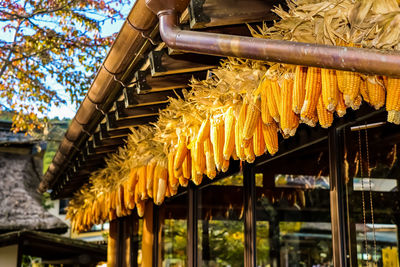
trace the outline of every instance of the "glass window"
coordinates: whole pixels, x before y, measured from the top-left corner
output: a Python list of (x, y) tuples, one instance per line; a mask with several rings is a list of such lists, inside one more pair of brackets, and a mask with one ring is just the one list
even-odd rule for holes
[(332, 251), (329, 185), (329, 168), (328, 141), (325, 139), (314, 144), (283, 155), (273, 157), (255, 169), (256, 177), (256, 226), (257, 266), (333, 266)]
[(198, 266), (213, 267), (225, 266), (236, 267), (244, 266), (244, 214), (243, 191), (243, 177), (241, 174), (232, 176), (222, 179), (207, 186), (198, 191), (198, 256), (199, 262)]
[(187, 227), (188, 205), (188, 199), (187, 194), (183, 194), (183, 195), (175, 197), (171, 199), (166, 199), (165, 204), (160, 209), (159, 214), (160, 218), (161, 240), (160, 244), (161, 256), (161, 266), (166, 267), (183, 267), (187, 266)]
[(345, 196), (347, 200), (347, 214), (350, 244), (350, 254), (351, 266), (399, 266), (399, 255), (398, 251), (400, 216), (400, 195), (399, 191), (400, 173), (399, 154), (400, 144), (400, 127), (386, 122), (385, 113), (365, 122), (353, 125), (345, 129), (345, 149), (343, 165), (345, 182)]

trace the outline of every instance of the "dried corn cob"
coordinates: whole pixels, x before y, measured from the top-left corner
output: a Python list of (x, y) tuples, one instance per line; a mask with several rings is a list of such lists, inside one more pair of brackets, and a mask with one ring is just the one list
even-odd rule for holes
[(146, 181), (146, 172), (147, 168), (144, 164), (143, 166), (139, 167), (138, 171), (138, 175), (139, 193), (139, 198), (143, 200), (147, 198)]
[(189, 149), (186, 153), (186, 157), (184, 159), (182, 166), (182, 173), (184, 178), (189, 180), (191, 177), (191, 166), (192, 162), (190, 150)]
[(261, 115), (262, 121), (266, 124), (272, 123), (275, 121), (274, 120), (269, 111), (268, 106), (268, 102), (269, 98), (268, 97), (268, 93), (269, 91), (267, 87), (271, 87), (270, 82), (267, 78), (264, 78), (260, 83), (259, 88), (261, 100)]
[(154, 169), (153, 180), (153, 184), (152, 182), (153, 187), (152, 190), (154, 195), (153, 200), (155, 204), (157, 200), (157, 195), (159, 183), (159, 181), (161, 174), (161, 167), (158, 161)]
[(278, 151), (278, 128), (276, 124), (275, 123), (267, 125), (263, 124), (262, 127), (263, 134), (267, 149), (270, 154), (273, 155)]
[(263, 122), (261, 118), (259, 118), (256, 128), (253, 135), (253, 147), (255, 156), (260, 156), (264, 154), (265, 152), (266, 147), (265, 146), (265, 142), (263, 134)]
[(280, 103), (276, 102), (273, 89), (272, 90), (272, 85), (273, 81), (267, 78), (265, 79), (266, 83), (266, 88), (265, 86), (267, 100), (267, 104), (269, 113), (277, 123), (278, 122), (280, 121), (278, 105)]
[(225, 159), (223, 160), (222, 169), (221, 167), (222, 172), (224, 172), (228, 171), (230, 162), (230, 161)]
[(182, 176), (183, 177), (179, 177), (179, 184), (183, 187), (187, 187), (188, 185), (189, 180), (185, 178)]
[(141, 200), (137, 203), (136, 204), (137, 213), (139, 217), (143, 217), (145, 210), (145, 200)]
[(260, 108), (261, 110), (261, 100), (260, 96), (255, 96), (249, 105), (246, 114), (246, 118), (243, 130), (243, 137), (242, 135), (243, 140), (249, 140), (253, 136), (255, 128), (261, 115)]
[(274, 101), (276, 105), (279, 116), (278, 122), (279, 121), (280, 123), (280, 118), (282, 114), (281, 113), (281, 89), (279, 85), (278, 80), (271, 80), (271, 84), (272, 94)]
[(292, 105), (292, 109), (295, 114), (300, 114), (302, 106), (303, 106), (305, 95), (305, 90), (307, 74), (307, 67), (301, 66), (296, 66), (294, 82), (293, 93)]
[(147, 193), (150, 198), (153, 198), (153, 186), (154, 172), (156, 164), (155, 160), (153, 158), (148, 164), (146, 168), (146, 189)]
[(367, 86), (367, 82), (366, 78), (361, 77), (360, 88), (360, 93), (362, 97), (365, 102), (370, 103), (370, 100)]
[(322, 128), (326, 128), (330, 127), (333, 121), (333, 114), (332, 112), (327, 110), (324, 105), (323, 102), (322, 95), (321, 95), (318, 101), (317, 110), (318, 119), (320, 124)]
[(335, 111), (336, 106), (338, 101), (338, 92), (339, 94), (336, 75), (336, 71), (335, 70), (327, 69), (321, 69), (321, 78), (322, 86), (321, 84), (322, 92), (321, 92), (324, 108), (331, 112)]
[(248, 146), (244, 148), (244, 152), (246, 157), (246, 161), (249, 163), (253, 163), (255, 159), (254, 149), (253, 144), (253, 137), (249, 140), (249, 144)]
[(245, 160), (244, 150), (243, 141), (242, 135), (245, 122), (246, 114), (248, 106), (248, 104), (247, 99), (244, 99), (243, 103), (240, 109), (239, 115), (235, 125), (235, 147), (236, 153), (239, 159), (243, 161)]
[(360, 107), (362, 103), (362, 99), (361, 95), (358, 95), (355, 99), (350, 107), (354, 110), (358, 110)]
[(209, 136), (210, 132), (210, 119), (208, 116), (202, 123), (198, 132), (197, 139), (197, 141), (202, 142)]
[(343, 94), (344, 99), (347, 106), (351, 106), (356, 99), (359, 94), (361, 79), (360, 74), (354, 72), (346, 71), (336, 71), (342, 73), (342, 80), (343, 78), (342, 85), (338, 84), (341, 88), (339, 86), (339, 90), (344, 93)]
[(206, 138), (206, 139), (204, 142), (204, 150), (206, 158), (206, 175), (211, 179), (215, 178), (216, 174), (216, 169), (213, 152), (213, 149), (210, 138)]
[[(191, 180), (197, 185), (201, 184), (203, 175), (203, 171), (199, 172), (197, 171), (196, 167), (197, 163), (196, 160), (196, 153), (194, 149), (191, 150), (192, 165), (191, 176)], [(203, 157), (204, 155), (204, 150), (203, 152)], [(204, 162), (205, 164), (205, 159)]]
[(168, 177), (169, 185), (171, 189), (171, 191), (173, 191), (177, 190), (179, 184), (179, 180), (178, 179), (175, 175), (174, 168), (174, 159), (175, 155), (174, 150), (171, 149), (168, 154)]
[(132, 187), (130, 183), (129, 179), (125, 182), (124, 187), (124, 194), (125, 206), (126, 208), (131, 210), (132, 209), (135, 207), (134, 196), (134, 191), (132, 191)]
[(223, 116), (217, 115), (219, 116), (213, 116), (211, 120), (211, 122), (210, 137), (213, 148), (214, 154), (214, 159), (217, 170), (221, 170), (223, 161), (223, 157), (224, 137), (224, 121), (222, 117)]
[(281, 110), (280, 122), (282, 131), (284, 135), (289, 136), (294, 136), (295, 133), (299, 124), (299, 120), (298, 116), (294, 113), (292, 109), (293, 89), (293, 79), (289, 78), (290, 74), (284, 74), (283, 77), (281, 92), (280, 110)]
[(336, 109), (336, 112), (339, 117), (343, 117), (346, 113), (347, 106), (346, 106), (344, 101), (343, 94), (340, 92), (339, 91), (338, 102)]
[(388, 111), (388, 122), (390, 122), (396, 124), (400, 124), (400, 79), (396, 78), (388, 77), (387, 88), (386, 110)]
[(194, 148), (194, 160), (196, 172), (201, 175), (203, 174), (206, 167), (205, 161), (204, 145), (204, 141), (202, 141), (196, 140)]
[(309, 67), (307, 71), (306, 89), (306, 93), (304, 103), (301, 112), (301, 121), (306, 124), (310, 126), (314, 127), (316, 123), (315, 118), (316, 112), (316, 108), (321, 91), (321, 69), (313, 67)]
[(185, 136), (178, 136), (178, 144), (175, 156), (174, 163), (174, 168), (175, 170), (179, 170), (181, 167), (186, 156), (188, 151), (187, 146), (187, 137)]
[(160, 170), (158, 173), (158, 182), (157, 191), (154, 191), (154, 195), (156, 195), (155, 205), (161, 205), (163, 202), (166, 194), (167, 184), (167, 180), (168, 172), (167, 168), (166, 163), (162, 162), (158, 165), (160, 166)]
[(223, 156), (225, 160), (229, 160), (235, 147), (235, 124), (234, 107), (232, 106), (230, 107), (229, 107), (225, 113), (224, 120), (225, 120), (224, 127), (224, 139)]
[(385, 103), (385, 93), (386, 95), (385, 89), (383, 85), (383, 80), (378, 76), (368, 76), (367, 81), (367, 87), (369, 98), (369, 103), (377, 110), (381, 108)]

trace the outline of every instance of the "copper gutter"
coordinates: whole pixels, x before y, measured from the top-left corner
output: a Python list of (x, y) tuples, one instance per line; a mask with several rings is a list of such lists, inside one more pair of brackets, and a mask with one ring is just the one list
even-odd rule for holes
[(400, 77), (400, 53), (393, 51), (381, 51), (369, 49), (344, 47), (327, 45), (311, 44), (279, 40), (266, 39), (211, 33), (183, 30), (178, 27), (178, 14), (176, 6), (182, 6), (182, 1), (176, 0), (169, 1), (157, 0), (146, 0), (146, 3), (153, 12), (158, 15), (160, 21), (159, 25), (161, 38), (171, 48), (196, 53), (227, 57), (236, 57), (273, 62), (310, 66), (342, 70), (355, 71), (368, 74), (377, 74)]
[(137, 0), (121, 29), (106, 58), (96, 76), (88, 92), (71, 123), (47, 172), (46, 172), (38, 189), (39, 192), (43, 192), (52, 187), (57, 178), (64, 172), (70, 161), (79, 150), (82, 145), (93, 133), (97, 126), (111, 106), (117, 95), (123, 87), (121, 84), (132, 74), (132, 70), (138, 62), (137, 58), (142, 58), (143, 48), (151, 45), (148, 36), (158, 24), (157, 17), (146, 7), (145, 0)]

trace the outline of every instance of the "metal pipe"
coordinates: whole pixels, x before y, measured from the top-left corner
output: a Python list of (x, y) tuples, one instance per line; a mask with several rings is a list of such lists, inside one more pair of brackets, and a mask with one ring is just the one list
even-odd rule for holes
[[(178, 27), (178, 14), (175, 9), (159, 10), (152, 9), (157, 14), (160, 22), (159, 26), (161, 38), (171, 48), (184, 51), (218, 56), (231, 57), (236, 57), (249, 59), (298, 65), (310, 66), (333, 69), (352, 71), (368, 74), (376, 74), (400, 77), (400, 53), (395, 51), (382, 51), (369, 49), (316, 44), (311, 44), (288, 41), (257, 38), (202, 32), (183, 30)], [(153, 7), (152, 2), (156, 2), (160, 0), (148, 0), (147, 5), (151, 8)]]

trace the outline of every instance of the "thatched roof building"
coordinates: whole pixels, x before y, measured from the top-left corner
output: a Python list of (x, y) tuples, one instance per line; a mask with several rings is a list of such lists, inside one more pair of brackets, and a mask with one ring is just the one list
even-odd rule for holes
[(60, 233), (66, 232), (67, 228), (66, 224), (45, 210), (41, 204), (41, 198), (36, 189), (41, 179), (43, 154), (45, 150), (45, 143), (35, 139), (22, 133), (15, 134), (10, 131), (11, 123), (7, 122), (0, 122), (0, 233), (24, 229), (35, 230), (41, 230)]

